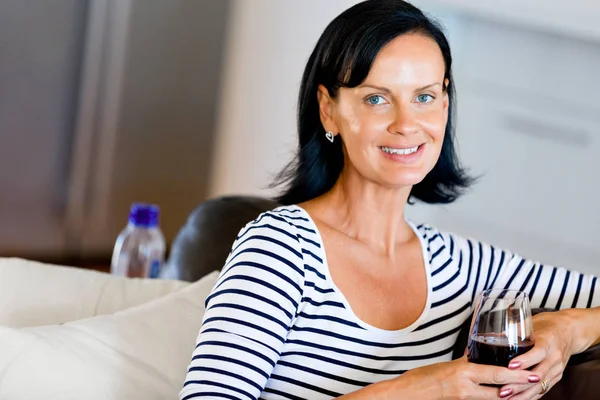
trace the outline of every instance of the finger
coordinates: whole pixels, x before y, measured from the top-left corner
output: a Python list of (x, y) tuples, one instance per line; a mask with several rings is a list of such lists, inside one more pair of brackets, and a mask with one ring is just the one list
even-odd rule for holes
[(540, 363), (547, 358), (549, 351), (549, 347), (544, 343), (536, 343), (533, 348), (529, 351), (515, 358), (510, 362), (509, 367), (511, 369), (527, 369)]
[(504, 399), (508, 398), (512, 393), (503, 393), (497, 388), (482, 386), (475, 386), (474, 392), (467, 398), (486, 400), (498, 400), (499, 398)]
[(475, 383), (484, 384), (500, 385), (513, 384), (519, 384), (536, 383), (540, 381), (541, 377), (537, 373), (525, 370), (509, 370), (508, 368), (484, 365), (473, 364), (472, 371), (472, 379)]
[(510, 384), (502, 386), (501, 391), (512, 390), (513, 396), (517, 394), (522, 393), (534, 387), (540, 388), (541, 379), (546, 379), (550, 382), (550, 376), (555, 376), (560, 373), (560, 369), (556, 370), (556, 365), (547, 361), (540, 364), (534, 368), (530, 373), (535, 376), (530, 376), (527, 384)]
[(540, 384), (537, 384), (527, 390), (520, 393), (516, 395), (510, 397), (509, 400), (536, 400), (542, 397), (543, 396), (541, 393), (542, 389)]
[(548, 383), (548, 387), (545, 393), (542, 393), (543, 389), (543, 386), (541, 382), (533, 385), (529, 388), (517, 394), (510, 397), (509, 400), (524, 400), (539, 399), (549, 392), (554, 385), (559, 381), (562, 376), (562, 372), (556, 375), (553, 375), (552, 378), (549, 376), (545, 378)]
[(524, 384), (512, 384), (504, 385), (500, 388), (502, 392), (507, 391), (511, 391), (512, 393), (511, 399), (516, 398), (517, 395), (525, 393), (533, 393), (537, 391), (541, 391), (541, 385), (540, 383), (544, 378), (550, 381), (546, 374), (542, 374), (538, 371), (530, 371), (536, 377), (531, 377), (528, 383)]
[(530, 383), (526, 384), (513, 384), (505, 385), (501, 387), (500, 392), (502, 393), (510, 391), (511, 395), (514, 396), (525, 391), (530, 389), (534, 387), (539, 387), (539, 383)]
[(552, 381), (548, 381), (548, 388), (546, 392), (542, 394), (543, 387), (541, 383), (536, 384), (531, 388), (516, 395), (509, 398), (509, 400), (536, 400), (541, 398), (550, 391), (552, 387), (556, 384), (558, 380), (556, 379)]
[(549, 359), (539, 364), (531, 370), (531, 373), (536, 375), (541, 378), (536, 382), (531, 383), (537, 383), (544, 379), (549, 381), (559, 374), (562, 373), (562, 369), (559, 364), (556, 363)]
[(523, 392), (534, 386), (536, 386), (541, 380), (549, 375), (551, 370), (555, 364), (550, 362), (548, 359), (530, 370), (532, 376), (528, 377), (528, 383), (524, 384), (509, 384), (502, 387), (502, 391), (510, 389), (513, 391), (513, 395)]

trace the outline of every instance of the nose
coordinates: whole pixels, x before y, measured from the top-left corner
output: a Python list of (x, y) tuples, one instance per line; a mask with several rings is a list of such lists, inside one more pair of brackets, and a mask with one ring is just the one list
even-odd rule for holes
[(416, 117), (415, 112), (412, 108), (410, 104), (397, 104), (395, 108), (394, 113), (393, 119), (388, 127), (388, 131), (393, 134), (410, 135), (418, 133), (418, 121)]

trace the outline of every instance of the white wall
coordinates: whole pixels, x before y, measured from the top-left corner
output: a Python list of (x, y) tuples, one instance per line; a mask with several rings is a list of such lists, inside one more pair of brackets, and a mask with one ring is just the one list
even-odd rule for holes
[(590, 40), (600, 40), (600, 1), (594, 0), (577, 0), (559, 1), (537, 0), (412, 0), (413, 3), (427, 7), (444, 7), (450, 10), (467, 14), (475, 17), (504, 22), (517, 25), (525, 26), (532, 29), (538, 29)]
[(318, 38), (328, 23), (351, 4), (358, 1), (344, 0), (329, 1), (317, 0), (294, 1), (288, 0), (235, 0), (233, 6), (223, 93), (221, 98), (216, 151), (210, 194), (214, 196), (225, 194), (267, 194), (272, 192), (266, 189), (275, 175), (292, 158), (296, 140), (296, 99), (301, 78), (305, 64)]

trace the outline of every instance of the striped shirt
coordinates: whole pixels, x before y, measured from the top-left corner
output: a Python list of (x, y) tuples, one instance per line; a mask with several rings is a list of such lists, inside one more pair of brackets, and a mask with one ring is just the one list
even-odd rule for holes
[(453, 346), (463, 323), (470, 317), (475, 296), (479, 291), (493, 287), (524, 290), (529, 293), (532, 307), (581, 308), (600, 305), (600, 300), (595, 277), (526, 260), (517, 255), (482, 243), (439, 231), (427, 225), (411, 225), (421, 242), (427, 275), (428, 296), (422, 315), (409, 327), (396, 331), (378, 329), (362, 321), (354, 314), (345, 298), (333, 282), (328, 268), (321, 238), (314, 222), (304, 210), (297, 206), (284, 206), (263, 214), (243, 228), (235, 242), (217, 283), (206, 301), (206, 311), (180, 399), (329, 399), (358, 390), (370, 384), (395, 377), (410, 369), (451, 360)]

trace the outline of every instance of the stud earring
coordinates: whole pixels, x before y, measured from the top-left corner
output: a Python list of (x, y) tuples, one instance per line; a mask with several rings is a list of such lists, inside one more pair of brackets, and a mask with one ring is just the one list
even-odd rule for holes
[(325, 135), (328, 140), (332, 143), (334, 142), (334, 135), (332, 131), (327, 131)]

